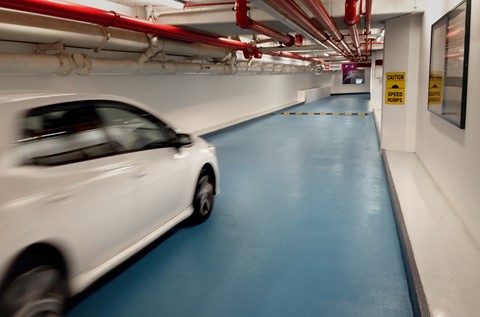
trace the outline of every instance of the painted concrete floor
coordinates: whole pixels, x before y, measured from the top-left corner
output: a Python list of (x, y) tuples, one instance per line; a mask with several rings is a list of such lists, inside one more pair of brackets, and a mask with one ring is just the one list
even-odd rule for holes
[[(382, 163), (372, 116), (285, 116), (278, 113), (208, 138), (216, 146), (221, 168), (221, 194), (217, 198), (212, 217), (204, 224), (194, 227), (180, 227), (79, 297), (69, 313), (68, 317), (123, 316), (348, 316), (413, 316), (412, 309)], [(287, 111), (312, 112), (367, 112), (368, 95), (328, 97)]]

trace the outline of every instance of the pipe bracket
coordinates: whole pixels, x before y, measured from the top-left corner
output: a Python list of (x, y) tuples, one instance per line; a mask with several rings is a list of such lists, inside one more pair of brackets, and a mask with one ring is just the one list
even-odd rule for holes
[(35, 54), (44, 54), (48, 51), (54, 51), (58, 52), (63, 53), (65, 49), (65, 45), (61, 42), (56, 42), (58, 43), (48, 44), (36, 44), (34, 50)]
[(101, 29), (104, 35), (104, 38), (102, 42), (99, 47), (92, 49), (95, 51), (93, 52), (99, 53), (110, 39), (111, 38), (111, 34), (108, 32), (104, 26), (102, 26)]

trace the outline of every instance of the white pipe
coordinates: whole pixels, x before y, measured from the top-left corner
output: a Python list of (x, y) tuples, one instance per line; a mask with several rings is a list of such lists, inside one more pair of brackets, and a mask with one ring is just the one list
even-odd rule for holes
[(141, 64), (137, 60), (92, 58), (84, 54), (76, 53), (71, 55), (65, 54), (50, 55), (8, 54), (0, 53), (0, 72), (4, 74), (9, 73), (54, 73), (59, 75), (66, 76), (74, 72), (78, 75), (103, 74), (130, 74), (139, 73), (162, 74), (212, 74), (219, 75), (242, 74), (276, 74), (296, 72), (309, 72), (314, 71), (307, 67), (294, 65), (266, 63), (254, 63), (250, 64), (246, 61), (239, 62), (235, 65), (168, 61), (149, 61)]
[(149, 39), (145, 34), (137, 32), (127, 31), (111, 28), (104, 28), (98, 25), (71, 21), (62, 19), (12, 11), (0, 10), (0, 40), (33, 43), (51, 43), (62, 42), (67, 46), (76, 47), (119, 51), (134, 52), (144, 52), (149, 46)]
[[(89, 48), (97, 50), (106, 50), (130, 52), (145, 52), (150, 46), (150, 42), (148, 36), (143, 33), (113, 28), (107, 28), (97, 25), (31, 14), (4, 10), (0, 10), (0, 40), (31, 43), (55, 43), (60, 42), (70, 47)], [(200, 56), (221, 59), (228, 55), (230, 51), (223, 48), (197, 43), (193, 44), (180, 41), (165, 39), (157, 39), (157, 53), (163, 53), (171, 55), (190, 56)]]
[(55, 55), (41, 55), (19, 54), (8, 54), (0, 53), (0, 73), (54, 73), (65, 76), (71, 73), (74, 67), (72, 59), (67, 55), (63, 54)]

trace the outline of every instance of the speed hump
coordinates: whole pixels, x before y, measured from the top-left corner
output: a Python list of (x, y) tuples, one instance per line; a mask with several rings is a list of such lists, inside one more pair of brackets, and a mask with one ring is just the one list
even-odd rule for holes
[(403, 105), (405, 102), (405, 82), (406, 72), (386, 72), (386, 80), (385, 103), (390, 104)]

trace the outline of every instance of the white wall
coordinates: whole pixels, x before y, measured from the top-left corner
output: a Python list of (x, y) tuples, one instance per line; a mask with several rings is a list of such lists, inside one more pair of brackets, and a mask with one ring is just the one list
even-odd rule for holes
[(343, 71), (331, 71), (332, 77), (331, 82), (332, 88), (331, 93), (334, 94), (362, 93), (370, 93), (370, 68), (363, 68), (365, 71), (365, 83), (357, 85), (358, 84), (343, 84)]
[(417, 129), (417, 144), (416, 151), (418, 156), (437, 183), (440, 189), (454, 206), (459, 216), (478, 246), (480, 246), (480, 111), (479, 103), (480, 97), (480, 80), (478, 76), (480, 72), (480, 19), (478, 15), (480, 11), (480, 1), (472, 0), (472, 12), (470, 44), (469, 76), (468, 87), (466, 127), (463, 131), (427, 111), (427, 99), (429, 64), (430, 38), (431, 25), (448, 11), (458, 4), (459, 0), (426, 0), (428, 9), (425, 13), (422, 29), (422, 41), (420, 49), (418, 112)]
[(165, 118), (186, 132), (204, 133), (268, 111), (297, 101), (297, 90), (321, 86), (325, 83), (329, 82), (328, 75), (297, 74), (295, 75), (235, 75), (231, 76), (197, 75), (96, 75), (82, 77), (75, 75), (64, 77), (56, 75), (0, 75), (0, 86), (2, 90), (20, 89), (49, 90), (68, 92), (95, 92), (120, 95), (135, 99), (152, 106), (164, 114)]

